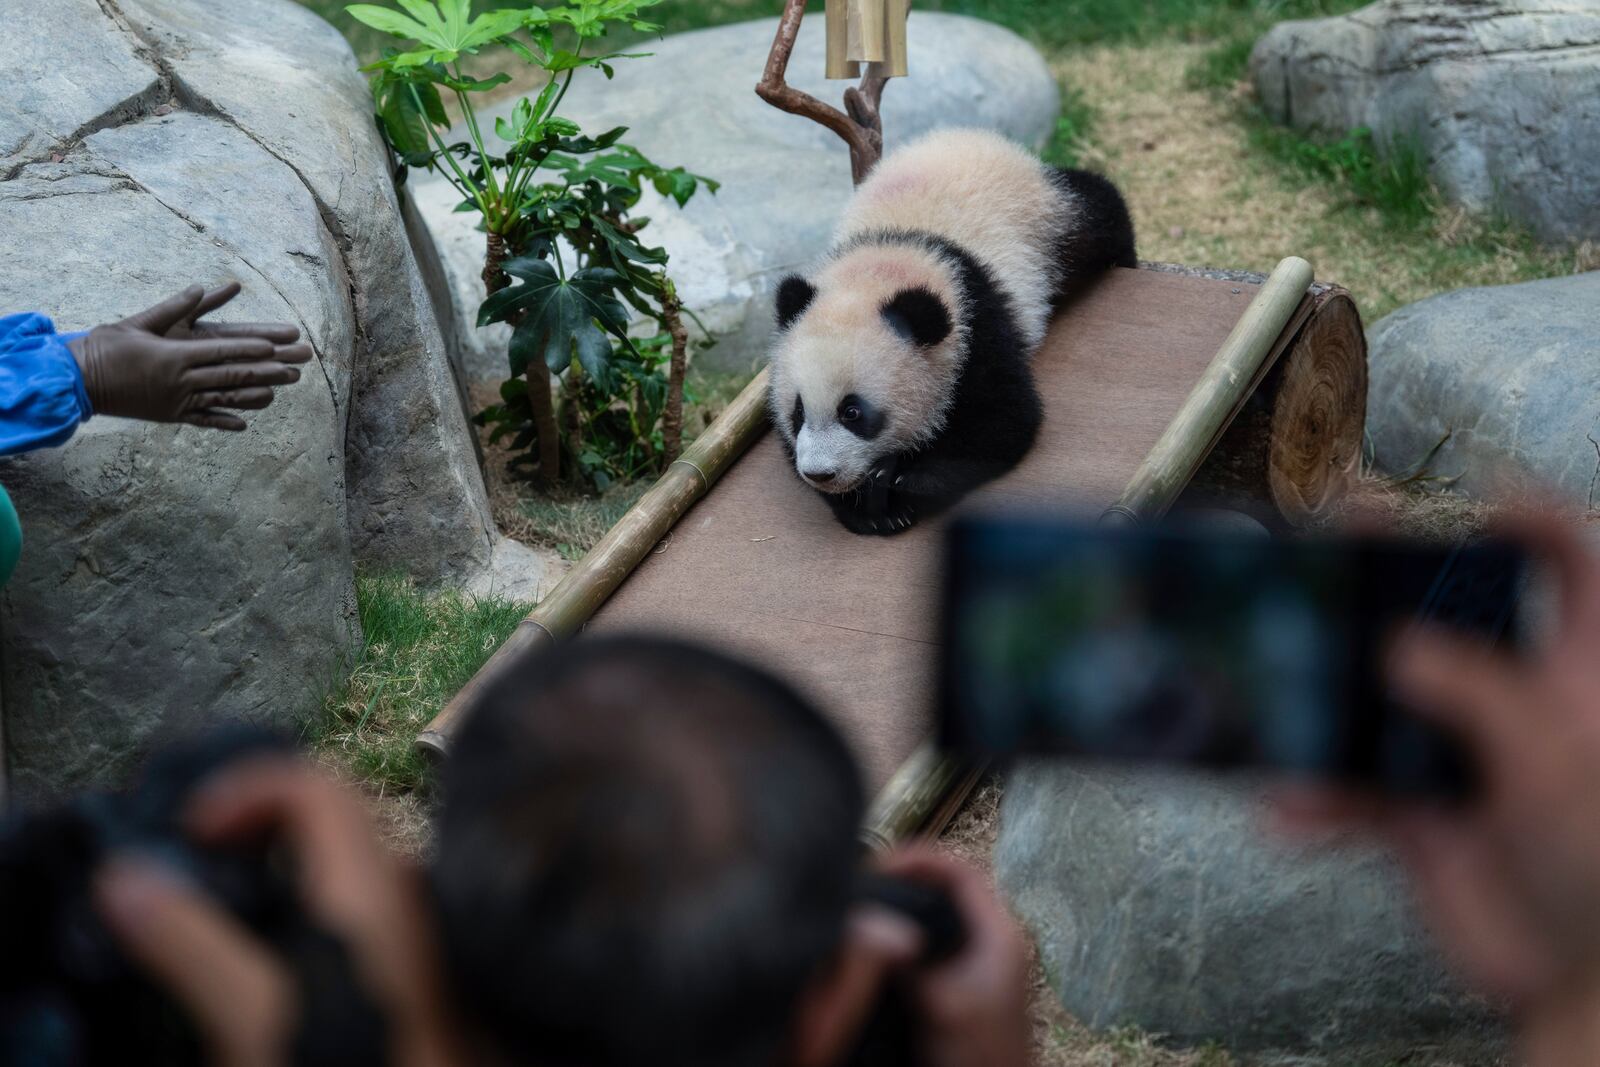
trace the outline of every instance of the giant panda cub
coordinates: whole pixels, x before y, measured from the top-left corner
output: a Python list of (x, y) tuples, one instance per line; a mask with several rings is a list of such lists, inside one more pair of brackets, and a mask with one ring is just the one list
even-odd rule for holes
[(1051, 167), (998, 134), (975, 130), (947, 130), (931, 134), (885, 157), (857, 191), (837, 230), (833, 250), (809, 277), (789, 276), (780, 283), (776, 301), (777, 336), (771, 358), (770, 413), (801, 479), (823, 496), (845, 527), (859, 534), (896, 534), (1021, 462), (1034, 440), (1043, 415), (1029, 365), (1057, 304), (1113, 265), (1135, 266), (1133, 229), (1125, 204), (1112, 183), (1095, 174)]

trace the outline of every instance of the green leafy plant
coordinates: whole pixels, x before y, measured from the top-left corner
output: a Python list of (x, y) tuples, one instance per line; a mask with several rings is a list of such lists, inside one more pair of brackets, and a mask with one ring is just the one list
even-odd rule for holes
[[(471, 0), (398, 0), (403, 12), (367, 3), (348, 7), (351, 18), (410, 43), (406, 50), (389, 48), (369, 66), (380, 124), (402, 163), (443, 174), (463, 197), (460, 210), (478, 213), (486, 236), (480, 326), (502, 321), (513, 327), (501, 400), (475, 417), (496, 442), (509, 438), (513, 470), (548, 486), (566, 470), (574, 480), (599, 488), (614, 477), (640, 474), (671, 461), (681, 446), (681, 414), (689, 342), (664, 249), (646, 246), (637, 237), (650, 220), (630, 218), (647, 185), (682, 207), (703, 187), (715, 192), (717, 183), (683, 169), (661, 167), (621, 140), (628, 130), (621, 126), (592, 136), (559, 112), (578, 70), (590, 67), (611, 78), (614, 61), (643, 56), (593, 47), (617, 25), (639, 33), (658, 29), (641, 14), (662, 0), (577, 0), (564, 6), (501, 9), (473, 15)], [(520, 100), (494, 124), (495, 146), (485, 138), (475, 98), (510, 81), (510, 75), (470, 76), (461, 60), (492, 46), (507, 50), (545, 74), (539, 93)], [(629, 331), (635, 313), (671, 340), (667, 359)], [(625, 441), (594, 426), (620, 406), (628, 410), (635, 438)], [(467, 140), (448, 141), (453, 124), (447, 99), (458, 114)], [(635, 403), (660, 394), (658, 405)]]

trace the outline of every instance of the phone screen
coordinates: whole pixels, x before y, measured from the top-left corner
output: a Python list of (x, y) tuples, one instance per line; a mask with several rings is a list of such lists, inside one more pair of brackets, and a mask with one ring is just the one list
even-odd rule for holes
[(1449, 737), (1401, 708), (1382, 681), (1382, 660), (1391, 639), (1406, 625), (1422, 621), (1466, 631), (1485, 649), (1515, 641), (1524, 563), (1518, 549), (1492, 542), (1445, 548), (1376, 539), (1292, 540), (1156, 529), (1114, 529), (1046, 519), (958, 520), (949, 536), (944, 610), (941, 729), (946, 745), (990, 756), (1047, 753), (1231, 767), (1261, 767), (1376, 786), (1392, 792), (1461, 794), (1471, 788), (1471, 769)]

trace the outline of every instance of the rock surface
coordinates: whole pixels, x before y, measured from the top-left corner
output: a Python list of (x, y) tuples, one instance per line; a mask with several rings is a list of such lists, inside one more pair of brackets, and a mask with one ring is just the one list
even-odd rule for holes
[(1433, 297), (1395, 311), (1369, 330), (1371, 387), (1368, 422), (1379, 468), (1394, 473), (1415, 471), (1424, 465), (1430, 474), (1456, 479), (1454, 486), (1470, 495), (1495, 498), (1533, 488), (1553, 489), (1577, 507), (1594, 508), (1600, 500), (1600, 283), (1600, 271), (1501, 287), (1461, 290)]
[(1426, 1047), (1466, 1064), (1486, 1061), (1504, 1046), (1498, 1022), (1485, 1005), (1454, 987), (1414, 918), (1405, 886), (1384, 856), (1358, 850), (1292, 852), (1263, 839), (1260, 807), (1248, 787), (1210, 780), (1158, 776), (1115, 769), (1036, 765), (1018, 768), (1006, 786), (995, 860), (999, 886), (1038, 941), (1046, 973), (1066, 1008), (1097, 1029), (1131, 1024), (1189, 1046), (1215, 1042), (1250, 1061), (1380, 1063)]
[(1364, 125), (1382, 145), (1397, 137), (1417, 137), (1436, 181), (1448, 197), (1475, 210), (1501, 210), (1547, 240), (1600, 238), (1600, 69), (1600, 5), (1581, 0), (1381, 0), (1346, 16), (1280, 23), (1262, 38), (1251, 57), (1252, 75), (1263, 106), (1274, 119), (1301, 129), (1337, 135)]
[[(682, 298), (720, 340), (703, 358), (718, 367), (747, 370), (763, 357), (770, 326), (768, 295), (784, 271), (801, 267), (822, 250), (851, 189), (848, 152), (840, 139), (813, 122), (775, 110), (753, 93), (776, 32), (775, 18), (680, 34), (649, 46), (652, 58), (618, 62), (614, 82), (582, 71), (562, 110), (590, 132), (627, 124), (626, 141), (665, 166), (681, 165), (725, 183), (715, 197), (700, 192), (684, 211), (650, 191), (636, 213), (653, 219), (643, 237), (668, 249)], [(908, 26), (911, 78), (888, 85), (882, 107), (889, 147), (941, 125), (971, 125), (995, 128), (1028, 145), (1041, 146), (1053, 130), (1059, 106), (1055, 80), (1040, 54), (1018, 36), (989, 22), (915, 11)], [(481, 279), (484, 240), (471, 215), (453, 213), (460, 197), (438, 176), (414, 173), (409, 184), (440, 250), (463, 322), (457, 332), (466, 376), (473, 381), (499, 381), (506, 376), (504, 328), (476, 331), (472, 323), (483, 296)], [(789, 69), (790, 83), (837, 105), (848, 82), (823, 80), (823, 20), (815, 15), (805, 20)], [(508, 113), (512, 100), (491, 112)]]
[(316, 362), (240, 435), (95, 417), (66, 446), (0, 462), (0, 477), (21, 513), (27, 540), (19, 571), (0, 598), (0, 680), (11, 783), (24, 800), (124, 778), (152, 745), (220, 715), (290, 725), (325, 694), (360, 639), (353, 603), (353, 563), (487, 588), (495, 565), (543, 573), (543, 556), (496, 538), (441, 335), (408, 244), (365, 87), (346, 44), (328, 25), (286, 0), (219, 7), (203, 0), (61, 0), (6, 12), (13, 56), (0, 74), (0, 247), (0, 310), (44, 310), (69, 330), (134, 313), (192, 281), (239, 281), (245, 290), (221, 318), (298, 322), (316, 349)]

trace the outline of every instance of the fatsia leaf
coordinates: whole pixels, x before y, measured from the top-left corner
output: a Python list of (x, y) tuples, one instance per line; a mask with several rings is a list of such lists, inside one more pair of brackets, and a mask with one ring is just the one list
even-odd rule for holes
[(391, 83), (381, 88), (377, 98), (378, 114), (390, 143), (403, 157), (428, 152), (430, 148), (426, 118), (410, 86), (402, 83)]
[(443, 43), (425, 25), (399, 12), (372, 4), (355, 4), (347, 7), (346, 12), (358, 21), (370, 27), (391, 35), (439, 47)]
[(596, 231), (615, 254), (625, 259), (640, 263), (663, 264), (668, 261), (668, 255), (664, 248), (648, 248), (641, 245), (630, 235), (601, 218), (595, 216), (592, 221)]
[(603, 385), (609, 385), (609, 365), (611, 346), (607, 333), (626, 341), (627, 311), (613, 291), (626, 280), (614, 270), (587, 267), (563, 279), (550, 262), (525, 256), (507, 261), (502, 269), (524, 283), (499, 291), (486, 300), (480, 309), (479, 326), (520, 316), (510, 346), (513, 373), (524, 373), (537, 357), (554, 373), (562, 373), (571, 362), (575, 352), (586, 373)]

